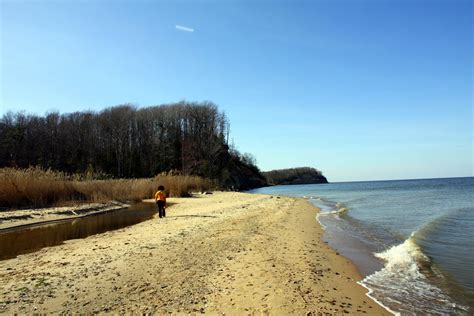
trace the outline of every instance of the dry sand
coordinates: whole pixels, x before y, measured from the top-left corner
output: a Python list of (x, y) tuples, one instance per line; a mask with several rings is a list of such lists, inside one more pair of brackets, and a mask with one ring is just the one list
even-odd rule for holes
[(169, 199), (174, 205), (167, 209), (167, 219), (156, 218), (130, 227), (78, 240), (71, 240), (62, 245), (49, 248), (0, 262), (0, 312), (7, 313), (120, 313), (131, 312), (164, 314), (169, 313), (199, 313), (244, 315), (251, 314), (296, 315), (351, 314), (390, 315), (364, 294), (366, 290), (355, 282), (361, 278), (353, 264), (328, 247), (322, 240), (322, 229), (315, 219), (317, 209), (302, 199), (249, 194), (217, 192), (213, 194), (184, 199)]

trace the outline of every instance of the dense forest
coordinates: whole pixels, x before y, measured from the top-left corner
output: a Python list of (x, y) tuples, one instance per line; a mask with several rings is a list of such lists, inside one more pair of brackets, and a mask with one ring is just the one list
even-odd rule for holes
[(262, 172), (266, 179), (269, 185), (280, 185), (303, 184), (328, 183), (327, 179), (322, 174), (322, 172), (314, 168), (306, 167), (302, 167), (298, 168), (294, 168), (286, 169), (274, 170), (267, 172)]
[(31, 166), (37, 166), (70, 173), (101, 175), (105, 177), (130, 178), (151, 177), (163, 172), (175, 171), (185, 175), (194, 175), (216, 180), (223, 188), (246, 189), (266, 185), (266, 180), (256, 166), (254, 158), (248, 154), (241, 154), (229, 145), (229, 120), (212, 102), (183, 102), (179, 103), (141, 108), (130, 105), (122, 105), (111, 107), (99, 112), (88, 111), (63, 114), (52, 112), (43, 116), (9, 112), (0, 119), (0, 167), (9, 167), (24, 168)]

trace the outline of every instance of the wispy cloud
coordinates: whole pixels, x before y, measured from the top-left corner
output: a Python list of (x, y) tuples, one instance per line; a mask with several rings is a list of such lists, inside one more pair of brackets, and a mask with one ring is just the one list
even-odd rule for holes
[(178, 30), (188, 32), (194, 32), (194, 29), (192, 28), (180, 25), (175, 25), (175, 28)]

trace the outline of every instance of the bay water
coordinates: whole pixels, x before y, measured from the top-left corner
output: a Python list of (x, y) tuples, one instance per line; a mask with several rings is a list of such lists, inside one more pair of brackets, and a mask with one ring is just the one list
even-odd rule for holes
[(322, 210), (316, 217), (325, 230), (324, 238), (330, 245), (356, 265), (364, 278), (359, 284), (369, 289), (369, 296), (391, 311), (402, 315), (425, 314), (438, 314), (473, 315), (474, 310), (474, 177), (458, 178), (355, 182), (306, 185), (276, 186), (257, 189), (250, 192), (306, 198)]

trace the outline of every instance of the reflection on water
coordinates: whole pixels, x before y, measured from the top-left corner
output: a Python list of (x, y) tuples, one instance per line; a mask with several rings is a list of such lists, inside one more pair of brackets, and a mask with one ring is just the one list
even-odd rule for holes
[(68, 220), (59, 222), (32, 226), (15, 229), (10, 229), (0, 232), (0, 260), (13, 258), (18, 255), (36, 251), (42, 248), (62, 244), (63, 241), (71, 239), (84, 238), (88, 236), (126, 227), (152, 218), (156, 211), (156, 206), (152, 203), (137, 203), (128, 208), (111, 211)]

